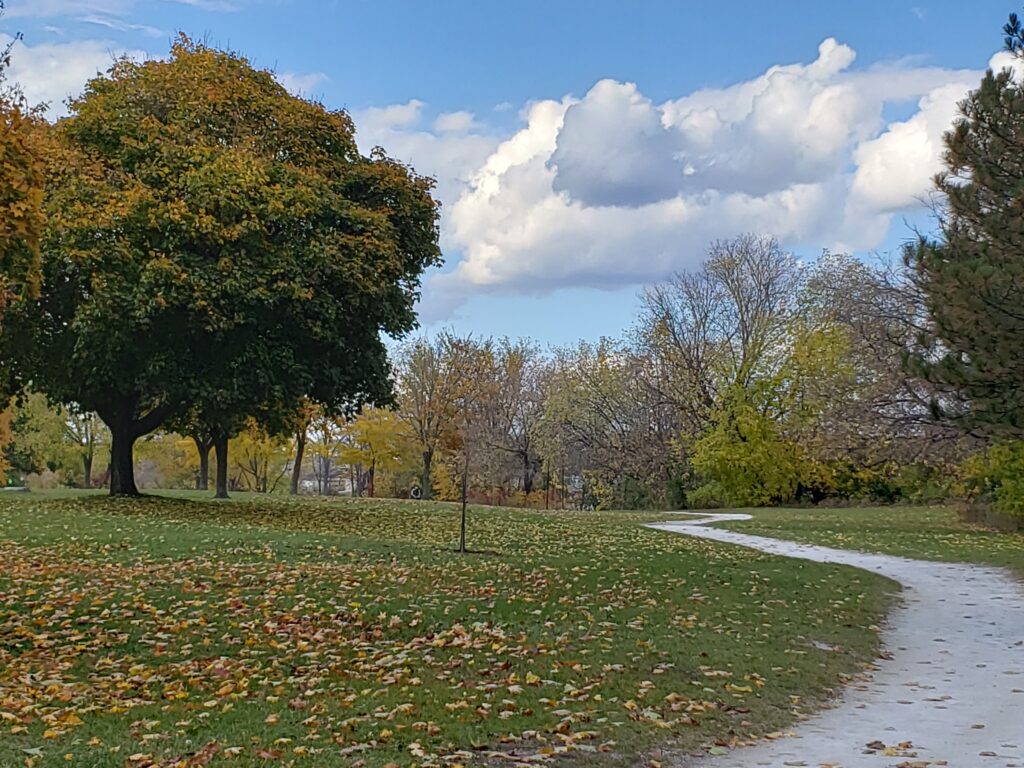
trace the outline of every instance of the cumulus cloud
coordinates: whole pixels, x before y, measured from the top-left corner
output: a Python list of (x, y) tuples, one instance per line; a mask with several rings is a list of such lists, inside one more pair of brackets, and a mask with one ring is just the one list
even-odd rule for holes
[[(137, 59), (147, 58), (144, 51), (118, 49), (108, 42), (93, 40), (80, 40), (66, 43), (27, 45), (19, 41), (14, 45), (9, 76), (11, 80), (20, 84), (29, 102), (34, 104), (49, 103), (49, 116), (54, 119), (66, 113), (66, 100), (81, 93), (86, 82), (97, 74), (107, 70), (118, 57), (125, 56)], [(0, 47), (5, 45), (12, 39), (0, 33)]]
[[(978, 73), (961, 73), (946, 84), (937, 84), (919, 100), (916, 112), (909, 119), (892, 123), (877, 137), (859, 144), (854, 151), (856, 170), (853, 175), (850, 204), (872, 212), (898, 211), (918, 206), (932, 192), (932, 176), (941, 168), (944, 134), (956, 119), (959, 103), (970, 89), (978, 84)], [(1012, 54), (1002, 52), (992, 57), (988, 67), (994, 71), (1010, 68), (1019, 76), (1024, 72), (1024, 64)]]
[[(457, 199), (468, 187), (474, 174), (497, 147), (498, 140), (483, 132), (472, 114), (467, 112), (441, 114), (433, 122), (433, 131), (420, 127), (426, 106), (424, 102), (415, 99), (405, 103), (356, 111), (353, 115), (357, 130), (357, 141), (362, 152), (367, 153), (376, 146), (384, 147), (390, 156), (413, 165), (419, 173), (433, 177), (437, 182), (436, 195), (445, 204)], [(447, 227), (442, 234), (446, 244), (450, 246)]]
[(685, 175), (685, 158), (681, 156), (679, 134), (663, 124), (660, 111), (633, 84), (604, 80), (596, 84), (581, 101), (569, 105), (565, 111), (548, 165), (554, 171), (553, 188), (587, 205), (604, 206), (632, 206), (655, 202), (677, 195)]
[[(930, 178), (940, 167), (942, 134), (951, 126), (959, 100), (980, 81), (981, 71), (925, 67), (906, 61), (855, 69), (855, 51), (829, 38), (811, 62), (774, 66), (758, 76), (730, 87), (700, 90), (656, 104), (635, 84), (602, 79), (583, 96), (533, 102), (521, 112), (523, 125), (471, 168), (475, 152), (462, 156), (464, 172), (445, 189), (444, 241), (448, 250), (461, 256), (451, 271), (430, 277), (425, 292), (425, 313), (432, 318), (453, 310), (466, 296), (482, 293), (546, 293), (565, 287), (619, 288), (648, 282), (699, 264), (708, 241), (746, 231), (772, 233), (786, 243), (857, 250), (877, 248), (888, 236), (894, 216), (918, 206), (930, 190)], [(406, 146), (412, 163), (430, 162), (430, 140), (458, 142), (458, 136), (404, 130), (393, 122), (388, 141), (415, 134), (417, 141)], [(889, 107), (913, 110), (908, 119), (886, 121)], [(1013, 62), (1000, 54), (990, 64), (998, 68)]]
[(390, 105), (381, 107), (371, 107), (359, 112), (360, 121), (359, 125), (367, 131), (372, 133), (391, 129), (404, 128), (409, 128), (419, 123), (424, 104), (421, 100), (412, 99), (406, 103)]
[(441, 133), (463, 133), (479, 127), (472, 112), (466, 111), (457, 111), (440, 114), (434, 121), (434, 131)]
[(895, 211), (915, 206), (929, 192), (931, 175), (941, 166), (942, 135), (950, 126), (956, 113), (957, 105), (965, 90), (957, 85), (947, 85), (927, 94), (918, 102), (918, 111), (910, 119), (892, 124), (878, 137), (859, 145), (854, 152), (856, 171), (853, 177), (851, 203), (872, 212)]

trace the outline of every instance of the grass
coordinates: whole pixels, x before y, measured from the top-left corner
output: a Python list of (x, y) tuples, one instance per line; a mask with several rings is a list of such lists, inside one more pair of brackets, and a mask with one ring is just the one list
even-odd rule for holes
[(478, 554), (455, 554), (459, 512), (451, 505), (373, 500), (292, 501), (250, 497), (223, 504), (186, 497), (112, 500), (94, 494), (0, 496), (0, 765), (143, 768), (147, 766), (534, 765), (560, 757), (587, 763), (627, 760), (664, 745), (696, 752), (714, 751), (785, 728), (877, 655), (877, 628), (892, 597), (893, 583), (856, 570), (762, 555), (753, 551), (644, 529), (642, 515), (470, 509), (470, 543)]
[(1007, 567), (1024, 578), (1024, 534), (999, 532), (962, 521), (952, 508), (937, 506), (831, 509), (768, 509), (740, 510), (752, 514), (753, 520), (730, 523), (722, 527), (747, 533), (839, 548), (891, 554), (921, 559), (985, 564)]

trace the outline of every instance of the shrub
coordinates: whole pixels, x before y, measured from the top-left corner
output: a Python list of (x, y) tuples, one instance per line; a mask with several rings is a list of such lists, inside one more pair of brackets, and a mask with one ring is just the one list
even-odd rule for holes
[(688, 492), (686, 496), (687, 508), (696, 510), (699, 509), (719, 509), (727, 506), (726, 495), (725, 491), (719, 482), (710, 482), (695, 489)]
[(1015, 528), (1024, 527), (1024, 442), (1014, 441), (998, 444), (970, 459), (963, 465), (958, 490), (967, 503), (963, 512), (972, 521), (1004, 528)]
[(25, 485), (33, 491), (53, 490), (61, 486), (61, 479), (57, 473), (47, 467), (40, 472), (27, 475), (25, 479)]

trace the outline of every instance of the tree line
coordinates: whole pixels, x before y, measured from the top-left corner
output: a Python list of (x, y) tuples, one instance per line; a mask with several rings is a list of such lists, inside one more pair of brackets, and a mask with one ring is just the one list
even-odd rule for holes
[[(135, 493), (135, 454), (177, 455), (165, 474), (204, 488), (214, 464), (218, 496), (231, 485), (262, 491), (407, 495), (549, 506), (698, 507), (866, 499), (927, 499), (959, 489), (1014, 513), (1024, 512), (1024, 397), (1021, 385), (1024, 270), (1024, 86), (1010, 69), (987, 73), (945, 138), (944, 170), (936, 177), (936, 233), (915, 237), (889, 262), (826, 252), (813, 263), (798, 260), (769, 235), (745, 234), (710, 244), (701, 266), (645, 289), (637, 318), (619, 337), (548, 350), (529, 340), (440, 334), (409, 340), (421, 272), (440, 261), (432, 183), (379, 151), (360, 156), (349, 116), (294, 97), (240, 56), (181, 38), (165, 62), (119, 62), (70, 104), (70, 115), (51, 127), (12, 95), (4, 103), (5, 191), (0, 202), (15, 212), (6, 239), (0, 366), (6, 388), (21, 399), (5, 420), (31, 434), (26, 409), (33, 392), (46, 400), (69, 444), (75, 417), (106, 425), (110, 492)], [(1006, 49), (1021, 55), (1024, 34), (1015, 15), (1004, 27)]]
[[(812, 265), (795, 258), (770, 237), (744, 235), (712, 244), (702, 267), (646, 289), (634, 324), (620, 337), (547, 350), (529, 339), (495, 339), (444, 332), (407, 341), (393, 349), (394, 402), (389, 406), (366, 405), (357, 413), (335, 414), (306, 399), (277, 433), (251, 418), (234, 434), (224, 474), (235, 489), (460, 499), (463, 480), (473, 501), (555, 507), (670, 508), (815, 502), (828, 498), (893, 500), (938, 492), (944, 479), (977, 449), (981, 442), (932, 414), (940, 391), (929, 379), (908, 369), (907, 352), (919, 349), (924, 300), (907, 267), (880, 262), (872, 265), (845, 255), (825, 254)], [(163, 483), (205, 488), (212, 442), (182, 429), (177, 437), (143, 440), (139, 456), (165, 466)], [(49, 418), (49, 444), (76, 444), (71, 413), (54, 411), (36, 394), (14, 416), (23, 420), (21, 445), (48, 444), (35, 436)]]

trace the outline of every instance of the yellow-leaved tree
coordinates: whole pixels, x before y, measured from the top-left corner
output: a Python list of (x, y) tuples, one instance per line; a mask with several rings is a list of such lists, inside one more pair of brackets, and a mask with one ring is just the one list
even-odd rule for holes
[[(46, 126), (38, 110), (29, 107), (21, 91), (5, 82), (5, 75), (16, 38), (0, 50), (0, 324), (5, 308), (20, 298), (37, 294), (39, 286), (40, 242), (44, 223), (43, 212), (44, 165), (41, 158), (40, 141)], [(0, 16), (3, 12), (3, 5), (0, 1)]]
[(374, 496), (376, 479), (379, 473), (391, 474), (416, 468), (419, 460), (417, 447), (408, 434), (405, 423), (391, 410), (366, 405), (358, 416), (343, 426), (343, 447), (340, 453), (340, 460), (352, 466), (357, 495)]
[[(6, 71), (10, 63), (12, 47), (21, 37), (16, 35), (0, 51), (0, 329), (5, 309), (20, 299), (38, 295), (40, 274), (40, 243), (44, 226), (43, 203), (44, 173), (41, 144), (47, 125), (38, 109), (30, 107), (19, 88), (6, 82)], [(13, 441), (12, 422), (13, 405), (3, 395), (4, 389), (12, 389), (9, 373), (0, 359), (0, 402), (7, 406), (0, 413), (0, 485), (6, 483), (7, 449)], [(4, 3), (0, 0), (0, 17), (3, 13)]]
[(248, 419), (245, 428), (232, 440), (230, 455), (234, 456), (234, 465), (228, 473), (236, 479), (236, 483), (239, 488), (260, 493), (273, 493), (286, 474), (289, 466), (290, 446), (287, 438), (280, 435), (272, 435), (254, 419)]

